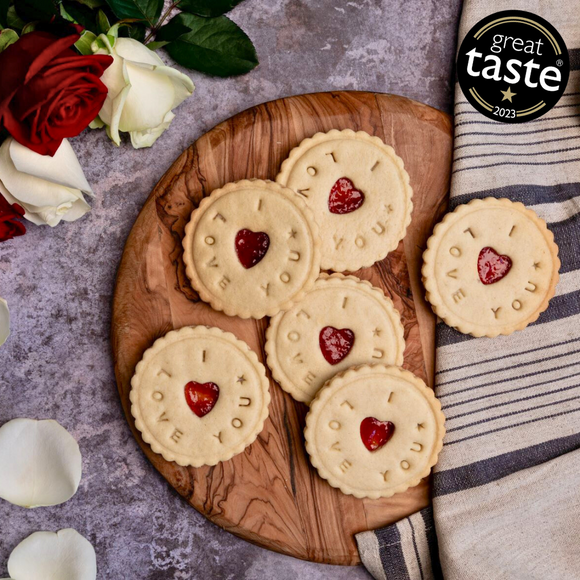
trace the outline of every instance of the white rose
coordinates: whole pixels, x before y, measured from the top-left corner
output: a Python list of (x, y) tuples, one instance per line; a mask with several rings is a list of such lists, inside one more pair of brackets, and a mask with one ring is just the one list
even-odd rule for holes
[(96, 120), (91, 124), (93, 128), (106, 125), (108, 134), (115, 144), (120, 145), (120, 132), (129, 132), (133, 148), (150, 147), (168, 127), (175, 116), (171, 111), (193, 93), (194, 85), (189, 77), (170, 67), (166, 66), (157, 54), (136, 40), (129, 38), (116, 38), (102, 34), (93, 42), (92, 49), (97, 54), (107, 54), (112, 56), (114, 60), (113, 64), (105, 70), (101, 80), (108, 88), (108, 95)]
[(22, 145), (10, 137), (4, 141), (0, 147), (0, 192), (10, 204), (17, 203), (25, 209), (25, 218), (38, 225), (46, 224), (52, 226), (57, 225), (61, 220), (74, 221), (89, 211), (90, 207), (85, 200), (83, 194), (94, 195), (70, 144), (65, 138), (54, 156), (41, 155)]

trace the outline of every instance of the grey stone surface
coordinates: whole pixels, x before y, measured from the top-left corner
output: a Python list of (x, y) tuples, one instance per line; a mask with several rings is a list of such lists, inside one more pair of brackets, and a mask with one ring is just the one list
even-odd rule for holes
[(159, 178), (186, 146), (217, 123), (250, 106), (271, 99), (301, 93), (337, 89), (360, 89), (402, 94), (450, 112), (452, 101), (452, 66), (460, 7), (460, 0), (246, 0), (230, 14), (254, 40), (262, 64), (247, 76), (219, 80), (188, 71), (198, 89), (177, 111), (177, 119), (151, 149), (134, 151), (127, 140), (117, 149), (102, 131), (86, 132), (72, 142), (96, 195), (91, 213), (77, 222), (51, 228), (30, 226), (26, 236), (0, 245), (0, 293), (11, 305), (13, 335), (0, 351), (0, 424), (15, 417), (55, 418), (78, 439), (82, 451), (84, 471), (81, 486), (75, 497), (62, 506), (28, 511), (0, 500), (0, 577), (6, 575), (6, 561), (13, 547), (33, 531), (73, 527), (86, 536), (97, 549), (99, 578), (110, 579), (324, 579), (360, 579), (370, 577), (362, 568), (334, 567), (304, 562), (253, 546), (219, 529), (186, 505), (147, 461), (130, 434), (117, 397), (109, 340), (112, 296), (116, 270), (126, 238), (142, 204)]

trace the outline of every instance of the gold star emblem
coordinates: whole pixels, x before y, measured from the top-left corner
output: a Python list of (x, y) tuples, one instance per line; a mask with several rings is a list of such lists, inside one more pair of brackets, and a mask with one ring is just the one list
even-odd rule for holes
[(512, 99), (516, 94), (516, 93), (511, 92), (511, 87), (507, 87), (509, 88), (505, 91), (500, 91), (504, 96), (503, 95), (502, 101), (505, 100), (509, 100), (511, 104), (513, 102)]

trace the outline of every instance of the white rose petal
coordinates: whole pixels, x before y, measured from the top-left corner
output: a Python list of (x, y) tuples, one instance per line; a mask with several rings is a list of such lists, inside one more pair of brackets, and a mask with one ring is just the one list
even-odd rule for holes
[(19, 544), (10, 555), (8, 562), (8, 573), (16, 580), (95, 580), (97, 572), (96, 555), (93, 547), (87, 539), (73, 529), (63, 529), (56, 533), (50, 532), (35, 532)]
[(174, 92), (173, 84), (168, 76), (162, 71), (166, 67), (135, 63), (125, 60), (126, 67), (131, 88), (128, 94), (119, 123), (119, 130), (126, 132), (147, 129), (153, 129), (161, 124), (166, 113), (171, 110), (174, 100)]
[(158, 127), (141, 131), (131, 131), (130, 134), (132, 144), (134, 148), (150, 147), (156, 140), (169, 126), (175, 116), (170, 110), (166, 115), (162, 123)]
[(137, 63), (147, 64), (155, 66), (164, 66), (162, 59), (158, 56), (156, 52), (151, 50), (137, 40), (129, 38), (118, 38), (115, 43), (114, 49), (120, 58)]
[(52, 226), (57, 225), (61, 220), (74, 221), (89, 211), (90, 207), (85, 200), (83, 194), (93, 195), (75, 154), (69, 142), (65, 139), (53, 157), (41, 155), (23, 146), (12, 138), (7, 138), (0, 147), (0, 193), (12, 204), (17, 203), (25, 209), (25, 218), (38, 225), (46, 224)]
[(136, 40), (128, 38), (117, 38), (112, 46), (107, 35), (100, 35), (97, 42), (93, 44), (97, 54), (110, 54), (115, 61), (106, 70), (100, 80), (108, 87), (108, 95), (99, 114), (99, 122), (95, 123), (95, 127), (101, 122), (107, 125), (107, 131), (111, 139), (118, 145), (120, 144), (120, 132), (130, 132), (132, 144), (135, 148), (150, 147), (168, 127), (174, 117), (172, 110), (193, 93), (194, 85), (190, 78), (171, 67), (165, 66), (159, 56)]
[(76, 492), (80, 482), (82, 470), (82, 457), (76, 440), (56, 421), (50, 420), (14, 419), (0, 427), (0, 498), (23, 507), (35, 507), (57, 505), (69, 500)]
[(88, 183), (78, 160), (69, 142), (64, 139), (53, 157), (46, 155), (30, 155), (30, 150), (16, 141), (12, 141), (10, 145), (10, 156), (17, 171), (73, 189), (77, 189), (93, 196), (92, 189)]
[(0, 346), (5, 343), (8, 338), (10, 334), (10, 318), (9, 311), (7, 303), (4, 299), (0, 298)]

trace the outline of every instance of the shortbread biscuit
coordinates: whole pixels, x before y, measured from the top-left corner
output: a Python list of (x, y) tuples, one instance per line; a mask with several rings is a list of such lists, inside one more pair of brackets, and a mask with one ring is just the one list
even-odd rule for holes
[(297, 192), (311, 208), (320, 227), (322, 246), (322, 268), (337, 271), (352, 271), (369, 266), (385, 257), (389, 251), (394, 250), (402, 239), (411, 220), (412, 206), (412, 192), (402, 159), (380, 139), (361, 131), (343, 130), (333, 130), (325, 134), (319, 133), (301, 142), (283, 163), (276, 180)]
[(398, 365), (402, 365), (405, 346), (403, 326), (398, 312), (389, 298), (379, 289), (355, 277), (334, 274), (330, 276), (323, 275), (301, 301), (271, 319), (266, 341), (267, 362), (275, 379), (297, 400), (309, 404), (324, 383), (338, 373), (354, 365), (370, 362)]
[(184, 254), (187, 275), (203, 301), (231, 316), (259, 318), (274, 315), (282, 309), (288, 308), (312, 286), (320, 271), (320, 243), (317, 227), (311, 212), (303, 201), (290, 190), (273, 182), (257, 180), (246, 180), (228, 184), (202, 200), (185, 229)]
[(506, 335), (524, 328), (540, 316), (555, 293), (560, 262), (553, 234), (536, 214), (522, 204), (505, 199), (486, 198), (473, 200), (467, 204), (459, 206), (436, 226), (423, 255), (422, 275), (427, 298), (436, 314), (448, 324), (463, 333), (469, 333), (476, 337)]
[(389, 497), (419, 483), (422, 478), (428, 475), (440, 452), (445, 431), (441, 405), (423, 381), (409, 372), (398, 367), (381, 365), (363, 365), (349, 369), (328, 381), (315, 398), (306, 419), (305, 438), (307, 451), (320, 476), (346, 494), (370, 498)]
[(243, 342), (230, 333), (204, 326), (195, 326), (173, 331), (158, 340), (144, 354), (137, 366), (131, 385), (131, 411), (135, 419), (135, 425), (154, 452), (161, 454), (168, 461), (173, 461), (183, 466), (215, 465), (241, 452), (254, 441), (262, 429), (267, 416), (270, 399), (269, 386), (264, 367), (259, 361), (255, 353)]

